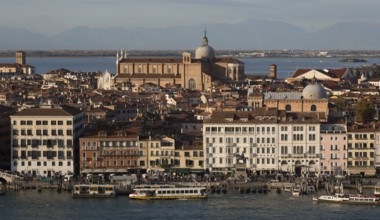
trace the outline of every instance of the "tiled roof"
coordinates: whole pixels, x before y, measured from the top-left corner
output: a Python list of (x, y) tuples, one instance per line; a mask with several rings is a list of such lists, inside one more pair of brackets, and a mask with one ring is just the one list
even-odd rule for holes
[(157, 79), (164, 78), (181, 78), (181, 76), (180, 74), (174, 75), (176, 74), (148, 74), (144, 73), (142, 74), (120, 74), (116, 77), (119, 78), (153, 78)]
[(340, 69), (329, 69), (325, 70), (319, 69), (297, 69), (292, 76), (292, 78), (295, 78), (304, 74), (312, 70), (315, 70), (321, 73), (331, 77), (334, 78), (342, 78), (343, 76), (347, 71), (347, 69), (346, 68), (342, 68)]
[(127, 57), (129, 58), (124, 58), (119, 62), (122, 63), (127, 63), (131, 62), (136, 63), (171, 63), (182, 63), (182, 58), (131, 58)]
[(302, 92), (265, 92), (264, 95), (264, 99), (267, 100), (269, 99), (274, 100), (286, 99), (293, 100), (301, 100), (302, 96)]
[[(126, 57), (128, 58), (124, 58), (119, 62), (122, 63), (130, 63), (128, 62), (137, 63), (181, 63), (183, 62), (182, 57), (178, 58), (141, 58), (135, 57), (137, 58), (131, 57)], [(213, 62), (233, 63), (238, 64), (244, 64), (244, 62), (232, 57), (217, 57)], [(192, 62), (202, 62), (202, 60), (194, 59), (193, 58)]]
[(315, 113), (291, 113), (274, 109), (258, 108), (254, 110), (256, 111), (248, 112), (244, 111), (240, 112), (236, 111), (228, 111), (223, 112), (219, 111), (214, 111), (210, 119), (206, 120), (205, 124), (211, 123), (234, 124), (249, 124), (253, 123), (260, 124), (267, 124), (269, 123), (274, 124), (279, 123), (288, 124), (294, 124), (319, 123), (319, 119), (323, 116), (321, 114)]
[(15, 114), (14, 116), (74, 116), (81, 113), (82, 111), (79, 110), (74, 108), (68, 107), (64, 107), (62, 108), (32, 108), (24, 110)]

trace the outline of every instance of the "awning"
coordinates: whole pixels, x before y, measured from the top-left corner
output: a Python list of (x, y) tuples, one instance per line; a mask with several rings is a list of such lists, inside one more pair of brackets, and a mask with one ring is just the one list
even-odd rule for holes
[(190, 173), (190, 169), (188, 168), (175, 168), (177, 169), (172, 169), (173, 172), (181, 174), (186, 174)]
[(204, 173), (204, 170), (202, 169), (192, 169), (191, 168), (190, 173)]
[(109, 168), (107, 170), (106, 168), (104, 172), (107, 173), (114, 173), (115, 171), (115, 169)]
[(116, 170), (117, 173), (126, 173), (129, 171), (127, 169), (123, 168)]
[(103, 173), (105, 171), (102, 169), (96, 169), (92, 172), (95, 173)]
[(82, 173), (91, 173), (94, 171), (91, 169), (85, 169), (80, 172)]

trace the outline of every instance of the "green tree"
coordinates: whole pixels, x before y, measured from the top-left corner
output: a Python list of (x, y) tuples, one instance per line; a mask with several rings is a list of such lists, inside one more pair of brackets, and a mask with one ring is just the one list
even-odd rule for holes
[(376, 110), (373, 103), (368, 100), (364, 99), (362, 99), (357, 103), (355, 107), (356, 115), (356, 120), (359, 122), (367, 123), (373, 121), (374, 115), (375, 117)]

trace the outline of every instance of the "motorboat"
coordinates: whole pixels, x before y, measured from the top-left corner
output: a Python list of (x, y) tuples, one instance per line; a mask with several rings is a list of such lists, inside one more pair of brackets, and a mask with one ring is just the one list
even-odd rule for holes
[(298, 185), (297, 185), (293, 187), (292, 192), (293, 196), (299, 196), (301, 192), (301, 187)]

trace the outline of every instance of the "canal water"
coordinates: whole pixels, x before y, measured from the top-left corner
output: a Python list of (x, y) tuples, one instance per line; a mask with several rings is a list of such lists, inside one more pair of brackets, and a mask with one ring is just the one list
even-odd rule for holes
[(0, 219), (103, 219), (213, 219), (217, 220), (222, 219), (346, 219), (380, 219), (380, 206), (361, 206), (338, 204), (319, 204), (311, 200), (313, 195), (302, 195), (299, 197), (294, 197), (289, 193), (285, 192), (278, 194), (273, 190), (267, 194), (241, 194), (238, 192), (229, 192), (225, 195), (221, 194), (210, 195), (207, 200), (176, 200), (142, 201), (131, 200), (126, 196), (121, 196), (111, 199), (73, 199), (70, 194), (66, 192), (58, 193), (54, 190), (45, 190), (40, 193), (35, 190), (23, 190), (16, 192), (12, 191), (0, 197)]

